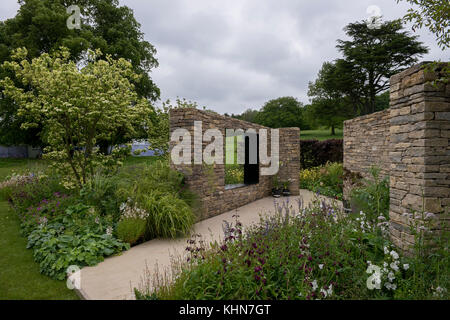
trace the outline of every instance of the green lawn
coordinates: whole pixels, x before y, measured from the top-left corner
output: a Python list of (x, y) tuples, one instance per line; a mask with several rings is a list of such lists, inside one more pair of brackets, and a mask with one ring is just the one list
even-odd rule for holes
[(341, 129), (336, 129), (336, 135), (334, 136), (331, 135), (331, 129), (322, 129), (318, 130), (307, 130), (301, 131), (301, 132), (300, 136), (301, 140), (310, 140), (315, 139), (319, 140), (338, 139), (343, 139), (343, 130)]
[[(79, 299), (74, 291), (67, 289), (65, 282), (53, 280), (39, 272), (39, 265), (33, 261), (32, 251), (26, 249), (27, 240), (20, 235), (20, 223), (18, 218), (6, 201), (0, 200), (0, 300), (20, 300), (24, 299), (31, 300), (68, 300)], [(27, 169), (37, 170), (46, 166), (46, 162), (41, 160), (30, 160), (0, 159), (0, 181), (3, 181), (12, 171), (19, 172), (23, 171)], [(136, 157), (125, 160), (125, 165), (131, 165), (146, 162), (156, 161), (157, 157)]]
[[(56, 300), (78, 299), (77, 295), (72, 291), (67, 288), (65, 282), (53, 280), (46, 276), (40, 274), (38, 264), (34, 262), (31, 250), (26, 249), (27, 240), (20, 235), (20, 223), (16, 214), (10, 208), (9, 204), (5, 201), (0, 201), (0, 300), (20, 300), (24, 299), (31, 300), (35, 299)], [(38, 160), (22, 160), (0, 159), (0, 181), (2, 181), (13, 171), (20, 172), (28, 168), (35, 169), (45, 166), (45, 162)]]

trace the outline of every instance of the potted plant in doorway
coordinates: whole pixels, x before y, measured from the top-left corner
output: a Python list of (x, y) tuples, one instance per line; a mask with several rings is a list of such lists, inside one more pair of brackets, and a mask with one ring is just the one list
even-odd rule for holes
[(282, 192), (283, 196), (290, 196), (291, 194), (291, 193), (289, 189), (290, 181), (287, 181), (283, 182), (283, 188)]
[(279, 181), (277, 176), (275, 176), (273, 180), (272, 196), (276, 198), (277, 198), (281, 197), (282, 193), (282, 188), (280, 188), (280, 186)]

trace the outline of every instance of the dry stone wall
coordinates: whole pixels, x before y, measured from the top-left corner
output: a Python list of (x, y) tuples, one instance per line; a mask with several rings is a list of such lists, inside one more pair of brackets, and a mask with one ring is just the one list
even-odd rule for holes
[[(381, 170), (380, 174), (383, 176), (389, 175), (390, 159), (389, 160), (390, 140), (389, 134), (390, 120), (390, 110), (385, 110), (344, 122), (344, 167), (347, 172), (356, 173), (360, 174), (363, 178), (369, 178), (369, 170), (372, 165), (376, 165)], [(344, 195), (348, 199), (352, 186), (347, 183), (344, 187)]]
[(390, 109), (370, 115), (344, 122), (344, 168), (350, 172), (367, 177), (369, 168), (373, 163), (382, 169), (382, 174), (390, 176), (390, 231), (391, 239), (395, 245), (407, 252), (415, 241), (409, 226), (414, 222), (423, 217), (413, 219), (409, 214), (414, 213), (433, 213), (436, 217), (435, 230), (449, 229), (450, 192), (450, 83), (434, 85), (430, 82), (437, 78), (438, 74), (427, 71), (422, 63), (390, 78)]
[[(267, 154), (270, 155), (271, 143), (270, 129), (263, 126), (220, 115), (212, 112), (190, 108), (176, 109), (170, 111), (170, 135), (177, 129), (187, 129), (191, 136), (194, 137), (194, 128), (196, 120), (202, 122), (202, 135), (192, 139), (191, 152), (191, 165), (176, 165), (171, 160), (171, 167), (184, 173), (186, 178), (186, 183), (189, 187), (199, 198), (201, 205), (200, 219), (205, 219), (234, 209), (264, 197), (271, 195), (273, 176), (263, 176), (260, 169), (259, 183), (232, 189), (225, 189), (225, 164), (194, 164), (194, 142), (202, 143), (202, 152), (210, 142), (202, 141), (201, 136), (209, 129), (219, 129), (224, 138), (224, 158), (225, 156), (225, 138), (227, 129), (255, 129), (258, 134), (260, 129), (266, 129), (268, 133), (268, 147)], [(293, 195), (299, 195), (299, 187), (300, 129), (296, 128), (279, 129), (280, 153), (280, 160), (281, 164), (279, 174), (280, 179), (291, 179), (290, 190)], [(175, 146), (176, 142), (171, 142), (171, 150)], [(265, 167), (260, 164), (260, 168)]]
[(390, 202), (391, 238), (396, 245), (406, 250), (414, 241), (409, 226), (412, 221), (405, 213), (422, 212), (429, 212), (437, 215), (439, 221), (444, 223), (444, 228), (448, 228), (448, 217), (450, 206), (450, 84), (434, 86), (429, 82), (435, 79), (436, 75), (426, 71), (422, 65), (417, 65), (391, 78), (390, 133), (391, 137), (390, 166), (390, 193), (391, 198)]

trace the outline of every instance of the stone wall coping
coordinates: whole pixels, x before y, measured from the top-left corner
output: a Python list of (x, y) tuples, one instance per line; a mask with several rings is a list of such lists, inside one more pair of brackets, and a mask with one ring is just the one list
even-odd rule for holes
[(344, 126), (352, 124), (355, 122), (359, 122), (359, 121), (368, 119), (373, 118), (374, 118), (374, 120), (379, 116), (383, 116), (385, 113), (386, 115), (390, 114), (390, 109), (386, 109), (373, 113), (369, 114), (355, 118), (344, 121)]
[[(244, 124), (243, 125), (243, 129), (245, 127), (252, 127), (256, 129), (271, 129), (268, 127), (266, 127), (262, 125), (253, 123), (246, 121), (219, 114), (211, 111), (198, 109), (194, 108), (180, 108), (176, 109), (171, 109), (170, 112), (183, 114), (187, 112), (192, 112), (199, 113), (205, 116), (209, 117), (213, 117), (219, 120), (228, 121), (233, 121)], [(236, 129), (240, 129), (238, 128), (236, 127)], [(228, 129), (232, 129), (234, 128), (230, 128)]]

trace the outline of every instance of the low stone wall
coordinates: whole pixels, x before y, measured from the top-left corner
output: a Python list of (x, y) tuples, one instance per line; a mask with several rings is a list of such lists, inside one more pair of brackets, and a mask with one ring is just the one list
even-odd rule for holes
[[(202, 210), (200, 219), (205, 219), (237, 208), (261, 198), (271, 195), (272, 183), (273, 176), (264, 176), (259, 173), (259, 183), (232, 189), (225, 189), (225, 165), (221, 164), (205, 165), (207, 164), (175, 165), (171, 160), (171, 166), (185, 174), (186, 182), (190, 189), (199, 196)], [(191, 136), (194, 137), (194, 124), (196, 120), (202, 122), (202, 136), (209, 129), (218, 129), (225, 138), (227, 129), (254, 129), (258, 132), (262, 129), (268, 129), (268, 151), (269, 156), (271, 143), (270, 128), (209, 112), (190, 108), (176, 109), (170, 111), (170, 134), (180, 128), (188, 130)], [(299, 144), (300, 132), (298, 128), (279, 129), (280, 140), (280, 160), (281, 164), (279, 174), (280, 179), (291, 179), (290, 190), (293, 195), (299, 195), (299, 171), (300, 149)], [(192, 141), (192, 164), (194, 159), (194, 145), (195, 139), (202, 139), (196, 136)], [(200, 141), (204, 150), (209, 143)], [(176, 142), (171, 142), (171, 151)], [(265, 167), (260, 164), (260, 168)], [(224, 158), (226, 153), (224, 149)]]
[[(450, 84), (431, 85), (430, 81), (436, 79), (437, 75), (425, 70), (422, 63), (393, 76), (390, 80), (390, 109), (348, 121), (344, 125), (344, 167), (350, 172), (367, 177), (370, 165), (376, 165), (382, 169), (382, 174), (390, 176), (390, 232), (392, 243), (407, 252), (415, 241), (410, 228), (413, 221), (407, 214), (416, 213), (433, 213), (437, 216), (435, 228), (440, 230), (449, 228), (450, 192)], [(349, 191), (347, 189), (346, 194), (348, 198)], [(349, 189), (348, 185), (344, 188)]]

